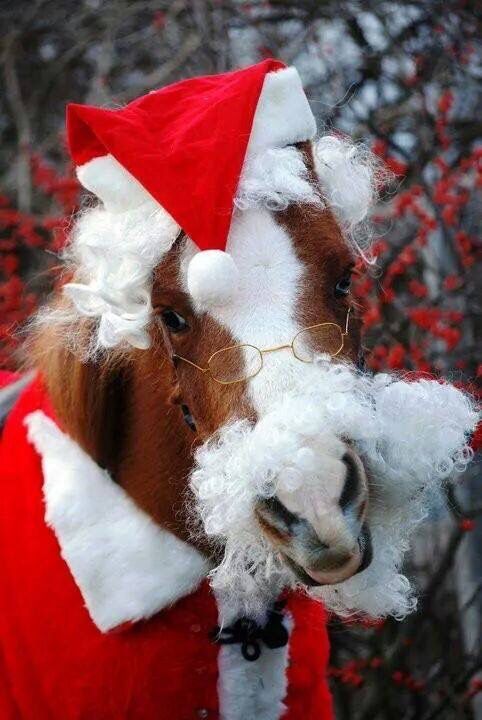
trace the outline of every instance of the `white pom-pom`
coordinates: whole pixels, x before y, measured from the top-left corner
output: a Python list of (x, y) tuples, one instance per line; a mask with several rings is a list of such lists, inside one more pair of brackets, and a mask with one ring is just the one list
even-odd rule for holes
[(239, 284), (239, 272), (233, 259), (229, 254), (220, 250), (208, 250), (197, 253), (191, 260), (187, 270), (187, 284), (189, 292), (198, 307), (218, 306), (230, 301), (236, 292)]

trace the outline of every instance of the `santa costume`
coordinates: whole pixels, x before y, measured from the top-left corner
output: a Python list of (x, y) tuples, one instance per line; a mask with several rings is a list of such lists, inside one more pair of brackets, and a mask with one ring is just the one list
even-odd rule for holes
[[(320, 604), (300, 594), (290, 594), (275, 601), (262, 625), (246, 617), (233, 617), (229, 626), (218, 629), (219, 607), (206, 579), (210, 566), (205, 556), (155, 523), (59, 426), (40, 377), (35, 377), (9, 413), (0, 442), (2, 501), (0, 513), (0, 720), (193, 720), (200, 718), (231, 720), (329, 720), (333, 712), (325, 674), (329, 652), (325, 612)], [(247, 69), (218, 76), (191, 79), (151, 93), (116, 111), (73, 105), (68, 110), (69, 143), (82, 185), (96, 194), (111, 212), (128, 212), (153, 199), (171, 216), (173, 236), (182, 228), (203, 252), (195, 256), (188, 273), (189, 290), (200, 299), (213, 292), (220, 296), (235, 280), (236, 268), (224, 251), (233, 211), (233, 200), (245, 160), (263, 149), (281, 147), (313, 138), (316, 126), (296, 71), (270, 59)], [(144, 347), (142, 336), (135, 336), (131, 343)]]

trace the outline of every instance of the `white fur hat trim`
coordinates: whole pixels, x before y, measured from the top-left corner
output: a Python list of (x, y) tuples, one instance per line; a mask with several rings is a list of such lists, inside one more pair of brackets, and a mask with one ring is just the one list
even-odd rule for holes
[(95, 158), (77, 168), (77, 176), (81, 185), (97, 196), (103, 203), (106, 210), (113, 213), (131, 210), (148, 201), (155, 202), (153, 198), (135, 177), (118, 162), (111, 154)]

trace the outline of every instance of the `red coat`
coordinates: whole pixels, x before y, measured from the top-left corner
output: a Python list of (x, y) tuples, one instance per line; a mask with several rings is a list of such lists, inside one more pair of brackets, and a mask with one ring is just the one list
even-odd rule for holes
[(324, 611), (318, 604), (301, 595), (290, 595), (282, 623), (291, 630), (288, 644), (272, 650), (260, 642), (261, 656), (252, 663), (243, 658), (240, 644), (219, 645), (210, 636), (218, 621), (218, 607), (205, 579), (207, 563), (196, 551), (154, 524), (92, 460), (45, 416), (53, 414), (38, 381), (25, 391), (9, 417), (0, 444), (1, 494), (0, 525), (0, 720), (194, 720), (198, 718), (220, 718), (227, 720), (328, 720), (333, 717), (325, 673), (329, 653)]

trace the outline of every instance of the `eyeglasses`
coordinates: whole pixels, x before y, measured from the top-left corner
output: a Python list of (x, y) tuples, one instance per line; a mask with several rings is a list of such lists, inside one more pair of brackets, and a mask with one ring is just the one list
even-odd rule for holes
[(202, 367), (187, 359), (177, 354), (173, 354), (173, 360), (185, 362), (203, 373), (208, 375), (216, 382), (223, 385), (227, 385), (246, 381), (256, 376), (263, 368), (263, 355), (285, 349), (290, 349), (294, 357), (298, 360), (305, 363), (313, 363), (316, 357), (321, 353), (329, 354), (332, 358), (339, 355), (343, 349), (348, 330), (351, 308), (348, 308), (344, 330), (337, 324), (328, 322), (306, 327), (297, 333), (290, 344), (284, 344), (262, 349), (250, 344), (242, 344), (225, 347), (213, 353), (208, 360), (206, 367)]

